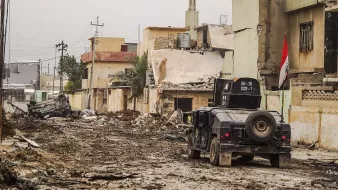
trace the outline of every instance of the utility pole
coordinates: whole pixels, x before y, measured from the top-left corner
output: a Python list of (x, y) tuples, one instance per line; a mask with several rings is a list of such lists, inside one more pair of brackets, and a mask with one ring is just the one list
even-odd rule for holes
[(61, 51), (61, 57), (60, 64), (61, 62), (60, 66), (61, 64), (60, 69), (60, 93), (64, 92), (63, 91), (63, 64), (64, 56), (64, 52), (67, 51), (68, 45), (64, 43), (63, 39), (61, 43), (56, 45), (57, 48), (59, 48), (58, 51)]
[(55, 86), (55, 72), (56, 68), (54, 65), (54, 69), (53, 80), (53, 91), (52, 94), (54, 98)]
[(1, 0), (1, 13), (0, 34), (0, 74), (0, 80), (1, 78), (0, 85), (0, 91), (1, 89), (0, 96), (0, 140), (2, 143), (2, 139), (3, 121), (3, 73), (5, 61), (4, 57), (5, 49), (4, 43), (5, 39), (5, 26), (4, 28), (5, 22), (4, 23), (5, 15), (5, 0)]
[(54, 94), (55, 90), (54, 92), (55, 88), (54, 89), (55, 85), (55, 73), (57, 61), (57, 55), (56, 57), (57, 49), (57, 44), (55, 47), (55, 61), (54, 65), (53, 69), (54, 67), (53, 81), (53, 90), (52, 95), (54, 99)]
[(41, 59), (39, 59), (37, 65), (37, 70), (38, 74), (37, 79), (36, 90), (40, 90), (40, 83), (42, 71), (41, 63)]
[(88, 96), (88, 101), (87, 109), (91, 109), (91, 100), (93, 96), (93, 78), (94, 72), (95, 54), (95, 46), (97, 42), (96, 39), (98, 36), (99, 31), (98, 30), (99, 27), (104, 27), (104, 22), (103, 24), (99, 24), (99, 17), (97, 17), (96, 23), (91, 23), (92, 26), (96, 26), (96, 30), (93, 38), (92, 39), (92, 62), (91, 71), (90, 82), (90, 86)]

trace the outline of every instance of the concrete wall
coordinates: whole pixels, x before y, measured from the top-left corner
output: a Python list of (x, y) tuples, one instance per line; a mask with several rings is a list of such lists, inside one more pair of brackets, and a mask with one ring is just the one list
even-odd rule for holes
[(105, 113), (108, 111), (108, 98), (107, 96), (107, 101), (105, 104), (103, 98), (103, 97), (105, 89), (95, 89), (94, 92), (94, 110), (95, 110), (100, 113)]
[[(243, 29), (245, 30), (235, 33), (234, 42), (234, 69), (233, 76), (236, 77), (245, 77), (258, 78), (258, 69), (257, 65), (258, 55), (258, 39), (256, 31), (256, 29)], [(230, 62), (231, 62), (231, 58), (230, 60), (226, 60)]]
[[(130, 97), (131, 93), (130, 89), (109, 89), (108, 102), (107, 110), (108, 112), (112, 112), (124, 110), (124, 95), (127, 95), (127, 99)], [(127, 109), (133, 109), (133, 104), (131, 101), (127, 100)]]
[[(108, 77), (109, 74), (114, 74), (120, 71), (124, 72), (126, 68), (130, 68), (129, 69), (133, 68), (133, 65), (130, 63), (111, 63), (99, 62), (94, 64), (94, 70), (93, 87), (96, 88), (106, 88), (108, 83), (111, 81)], [(91, 70), (91, 64), (87, 64), (86, 66), (88, 69), (88, 79), (83, 79), (82, 82), (82, 89), (86, 89), (89, 88), (90, 84)]]
[(204, 27), (197, 30), (197, 46), (198, 48), (202, 48), (203, 46), (203, 33), (205, 29), (207, 32), (207, 42), (210, 48), (211, 46), (211, 41), (210, 34), (208, 28), (208, 26), (204, 26)]
[[(33, 81), (37, 81), (38, 80), (39, 68), (38, 70), (39, 64), (37, 63), (11, 63), (10, 66), (10, 77), (8, 78), (8, 82), (11, 84), (33, 84)], [(7, 83), (7, 77), (4, 81), (4, 83)]]
[(75, 92), (74, 94), (70, 94), (68, 95), (69, 97), (70, 104), (72, 107), (72, 109), (81, 110), (85, 108), (85, 102), (86, 98), (85, 96), (85, 92)]
[[(259, 23), (259, 0), (249, 0), (251, 1), (243, 0), (233, 0), (232, 4), (233, 8), (233, 30), (235, 34), (234, 39), (234, 68), (233, 77), (248, 77), (257, 78), (258, 72), (257, 62), (258, 58), (258, 45), (257, 26)], [(231, 62), (231, 58), (226, 61)]]
[(99, 37), (101, 38), (96, 38), (97, 43), (98, 42), (96, 46), (95, 45), (95, 50), (99, 52), (101, 51), (110, 52), (121, 52), (121, 44), (122, 46), (125, 42), (125, 39), (123, 38), (109, 38)]
[[(277, 112), (281, 113), (282, 109), (282, 95), (283, 95), (282, 91), (263, 91), (262, 95), (261, 106), (262, 109), (267, 110), (277, 111)], [(289, 122), (289, 110), (291, 103), (292, 98), (291, 95), (291, 91), (289, 90), (285, 90), (284, 93), (284, 105), (283, 112), (284, 120), (285, 122)]]
[(178, 84), (196, 82), (201, 82), (201, 78), (208, 78), (214, 76), (219, 76), (221, 71), (224, 60), (219, 52), (206, 52), (202, 55), (198, 53), (191, 53), (187, 51), (177, 50), (172, 50), (161, 50), (153, 51), (151, 55), (152, 55), (151, 63), (154, 72), (154, 76), (156, 84), (161, 84), (161, 82), (167, 81), (174, 84)]
[[(309, 9), (305, 9), (300, 11), (289, 13), (289, 30), (288, 34), (289, 48), (289, 56), (290, 72), (315, 72), (316, 69), (324, 69), (324, 56), (325, 24), (325, 14), (324, 5), (320, 5)], [(312, 51), (308, 52), (300, 52), (300, 24), (305, 22), (309, 22), (314, 21), (314, 46)]]
[(326, 149), (338, 150), (338, 127), (337, 123), (338, 115), (338, 109), (322, 108), (308, 107), (304, 107), (292, 106), (290, 113), (290, 122), (292, 129), (292, 142), (295, 143), (299, 141), (310, 144), (319, 141), (319, 146)]
[[(145, 29), (144, 28), (143, 36), (143, 40), (140, 47), (139, 55), (141, 55), (144, 53), (148, 52), (150, 56), (150, 52), (153, 50), (158, 49), (162, 49), (159, 44), (163, 44), (166, 45), (170, 42), (176, 42), (177, 37), (177, 33), (185, 33), (189, 31), (189, 29), (187, 28), (177, 28), (171, 27), (173, 28), (159, 27), (150, 27)], [(155, 47), (155, 43), (156, 41), (156, 46), (158, 47)], [(149, 59), (150, 60), (151, 56)]]
[[(284, 34), (288, 32), (289, 27), (288, 22), (288, 16), (283, 10), (283, 0), (259, 0), (259, 23), (257, 31), (259, 42), (259, 50), (258, 67), (261, 73), (261, 74), (265, 74), (279, 73), (281, 57), (282, 57), (282, 51), (284, 40)], [(277, 85), (276, 83), (271, 85)]]
[(149, 89), (149, 104), (148, 102), (149, 109), (149, 113), (155, 113), (153, 114), (160, 113), (160, 109), (159, 105), (160, 101), (159, 94), (157, 89)]
[(234, 51), (227, 51), (226, 53), (225, 51), (224, 65), (223, 63), (222, 70), (222, 78), (231, 78), (233, 76), (234, 70)]

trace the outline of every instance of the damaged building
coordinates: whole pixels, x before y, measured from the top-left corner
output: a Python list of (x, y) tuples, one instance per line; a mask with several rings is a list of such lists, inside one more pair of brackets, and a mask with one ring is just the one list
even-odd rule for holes
[[(148, 82), (149, 87), (145, 89), (145, 95), (144, 100), (149, 108), (148, 110), (143, 110), (152, 113), (156, 113), (165, 116), (178, 109), (187, 112), (194, 110), (202, 106), (206, 106), (212, 101), (213, 95), (213, 87), (214, 79), (220, 77), (225, 64), (224, 59), (225, 54), (229, 52), (233, 53), (233, 35), (231, 26), (207, 25), (207, 27), (204, 26), (196, 28), (198, 37), (206, 28), (209, 40), (208, 48), (188, 47), (188, 49), (170, 49), (152, 50), (150, 54), (151, 69), (150, 74), (153, 78), (153, 82)], [(202, 38), (197, 37), (197, 46), (201, 43)], [(181, 45), (181, 38), (177, 38), (177, 43)]]
[[(252, 1), (236, 0), (233, 4), (234, 57), (227, 60), (230, 62), (233, 58), (233, 71), (230, 71), (234, 77), (247, 76), (260, 79), (264, 79), (265, 85), (268, 90), (277, 90), (278, 86), (279, 70), (284, 34), (286, 34), (288, 39), (289, 53), (289, 78), (296, 78), (301, 74), (305, 74), (322, 73), (324, 79), (324, 74), (333, 74), (337, 73), (337, 27), (338, 25), (337, 12), (335, 12), (336, 1), (314, 0), (305, 1), (283, 0), (256, 0)], [(243, 18), (243, 14), (249, 15)]]
[[(320, 148), (338, 150), (338, 136), (336, 123), (338, 107), (336, 103), (338, 93), (337, 88), (338, 81), (337, 72), (338, 32), (337, 1), (317, 0), (296, 1), (292, 0), (233, 0), (233, 17), (234, 49), (233, 56), (225, 56), (225, 66), (222, 72), (227, 73), (229, 77), (252, 77), (260, 80), (263, 87), (261, 108), (269, 110), (280, 110), (284, 106), (283, 112), (285, 121), (291, 124), (293, 135), (292, 144), (302, 143), (311, 144), (317, 141)], [(278, 85), (284, 35), (287, 35), (289, 62), (288, 80), (285, 84), (285, 92), (280, 91)]]
[(176, 110), (180, 109), (185, 112), (188, 112), (196, 109), (202, 106), (205, 106), (212, 101), (213, 95), (213, 79), (219, 77), (224, 60), (218, 52), (204, 52), (204, 54), (181, 50), (157, 50), (152, 52), (152, 70), (154, 78), (154, 84), (145, 89), (147, 92), (145, 97), (145, 101), (148, 102), (149, 109), (149, 113), (156, 113), (162, 115), (162, 116), (167, 115)]

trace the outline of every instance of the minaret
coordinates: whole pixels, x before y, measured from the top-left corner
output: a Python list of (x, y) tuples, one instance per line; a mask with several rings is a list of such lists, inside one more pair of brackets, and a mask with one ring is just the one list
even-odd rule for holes
[(197, 32), (194, 30), (197, 26), (198, 28), (199, 20), (199, 13), (196, 9), (196, 0), (189, 0), (189, 8), (186, 12), (186, 27), (189, 28), (190, 28), (190, 33), (191, 39), (197, 40)]

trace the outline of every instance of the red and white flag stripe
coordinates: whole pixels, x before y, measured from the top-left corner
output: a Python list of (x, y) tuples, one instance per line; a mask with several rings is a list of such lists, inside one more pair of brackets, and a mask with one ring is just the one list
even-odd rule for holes
[(285, 34), (284, 41), (284, 45), (282, 53), (282, 59), (280, 67), (280, 71), (279, 84), (279, 88), (281, 88), (286, 80), (287, 80), (289, 67), (288, 50), (287, 39)]

